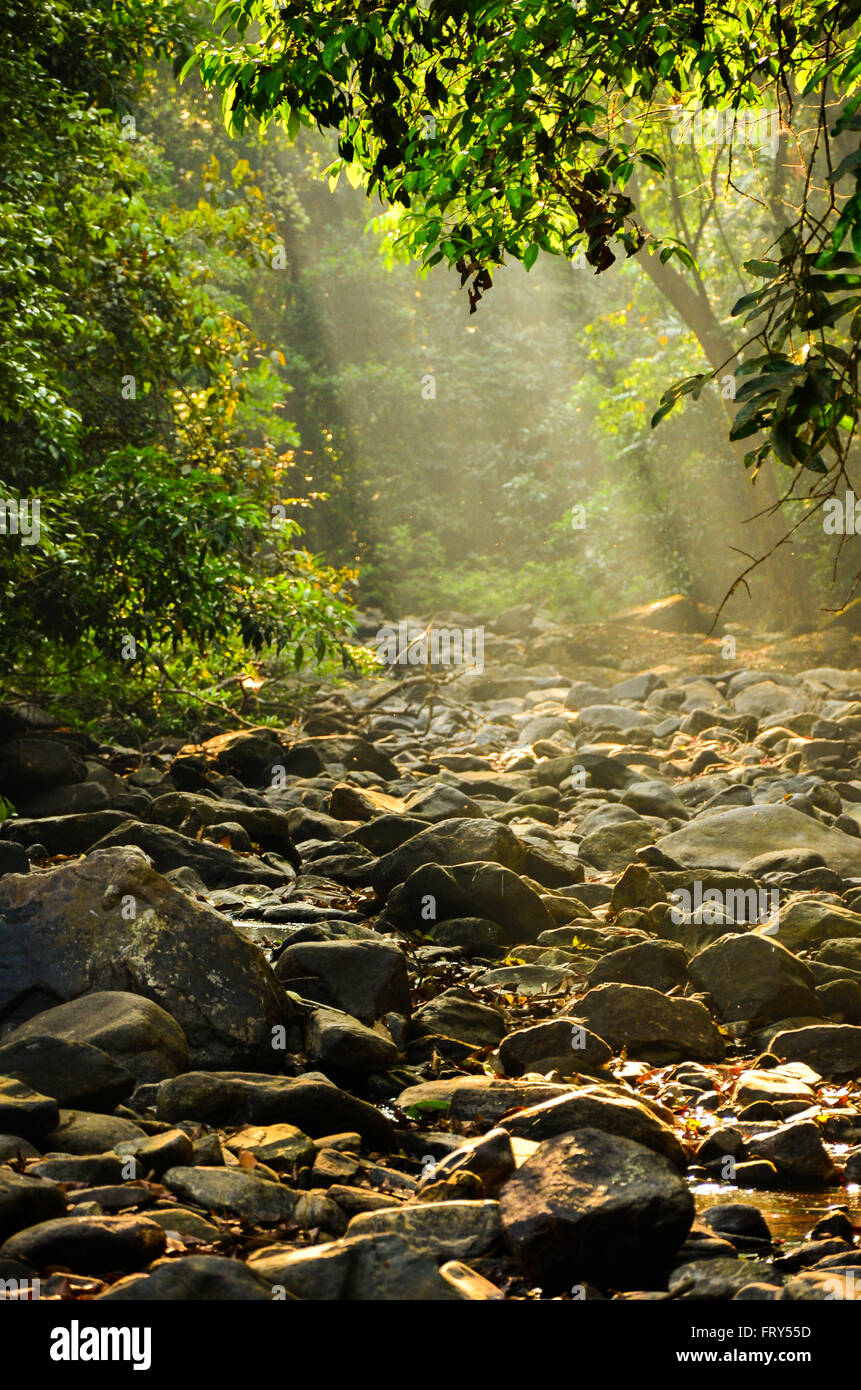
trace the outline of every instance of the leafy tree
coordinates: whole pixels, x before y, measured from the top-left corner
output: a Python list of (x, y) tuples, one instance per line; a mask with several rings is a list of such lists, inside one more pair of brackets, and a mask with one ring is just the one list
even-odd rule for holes
[(265, 261), (272, 239), (271, 218), (248, 201), (224, 206), (217, 172), (192, 207), (177, 208), (158, 143), (137, 130), (131, 107), (147, 67), (168, 51), (182, 59), (192, 32), (178, 5), (152, 0), (121, 6), (54, 0), (45, 6), (8, 11), (1, 17), (0, 88), (4, 94), (0, 160), (0, 406), (5, 446), (0, 471), (0, 495), (6, 505), (37, 498), (41, 507), (38, 545), (7, 532), (0, 542), (0, 652), (29, 675), (56, 662), (60, 646), (95, 652), (100, 660), (139, 669), (190, 642), (211, 651), (240, 640), (253, 650), (287, 648), (292, 666), (345, 651), (339, 639), (350, 624), (344, 575), (326, 568), (295, 546), (299, 528), (289, 513), (285, 474), (297, 439), (295, 428), (275, 413), (278, 382), (273, 363), (241, 319), (223, 281)]
[[(847, 478), (854, 456), (861, 266), (861, 160), (856, 141), (861, 122), (859, 5), (813, 0), (757, 9), (735, 3), (607, 4), (602, 0), (473, 0), (427, 5), (397, 0), (371, 5), (334, 0), (309, 5), (303, 0), (222, 0), (215, 12), (222, 38), (208, 40), (190, 63), (221, 90), (229, 129), (240, 132), (248, 120), (280, 121), (292, 136), (304, 125), (338, 131), (340, 152), (330, 178), (346, 170), (400, 213), (400, 235), (411, 254), (429, 266), (443, 261), (459, 270), (473, 310), (492, 285), (492, 271), (508, 257), (532, 267), (541, 250), (570, 259), (581, 251), (599, 274), (621, 253), (636, 256), (697, 337), (706, 365), (667, 392), (659, 416), (728, 364), (745, 380), (730, 410), (733, 441), (747, 440), (745, 462), (754, 475), (771, 459), (788, 470), (784, 484), (765, 482), (764, 508), (781, 522), (780, 493), (807, 502), (797, 524), (813, 515)], [(784, 129), (766, 202), (781, 209), (780, 225), (764, 231), (760, 256), (745, 263), (747, 290), (735, 307), (751, 332), (728, 331), (703, 286), (694, 238), (650, 227), (643, 205), (649, 181), (672, 203), (665, 144), (669, 125), (701, 108), (729, 110), (738, 118), (765, 104), (779, 109)], [(783, 538), (773, 527), (761, 534), (769, 550)]]

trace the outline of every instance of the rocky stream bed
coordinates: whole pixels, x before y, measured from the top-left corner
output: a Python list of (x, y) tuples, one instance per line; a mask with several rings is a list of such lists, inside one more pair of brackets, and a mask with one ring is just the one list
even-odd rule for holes
[(18, 811), (0, 827), (0, 1285), (6, 1297), (70, 1300), (811, 1300), (859, 1297), (861, 1192), (861, 644), (844, 632), (815, 643), (750, 639), (728, 663), (714, 639), (621, 627), (602, 664), (597, 638), (553, 630), (521, 611), (488, 625), (484, 671), (444, 677), (411, 669), (322, 692), (298, 728), (201, 729), (195, 743), (160, 738), (137, 750), (57, 727), (13, 700), (0, 709), (0, 789)]

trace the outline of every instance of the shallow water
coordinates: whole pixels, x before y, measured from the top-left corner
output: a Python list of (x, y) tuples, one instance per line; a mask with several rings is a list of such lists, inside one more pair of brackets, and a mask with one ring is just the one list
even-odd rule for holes
[(698, 1214), (716, 1205), (738, 1202), (758, 1207), (766, 1221), (775, 1240), (781, 1240), (792, 1246), (805, 1239), (816, 1222), (835, 1207), (845, 1208), (854, 1226), (861, 1226), (861, 1186), (854, 1184), (846, 1186), (810, 1191), (776, 1192), (740, 1188), (729, 1184), (703, 1182), (692, 1187)]

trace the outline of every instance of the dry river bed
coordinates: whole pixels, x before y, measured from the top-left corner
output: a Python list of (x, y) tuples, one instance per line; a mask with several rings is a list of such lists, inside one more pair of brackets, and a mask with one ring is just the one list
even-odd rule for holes
[(489, 629), (485, 670), (448, 679), (411, 670), (322, 692), (300, 728), (201, 729), (195, 743), (160, 738), (140, 749), (99, 742), (11, 700), (0, 708), (0, 789), (18, 812), (0, 827), (0, 1288), (6, 1296), (71, 1300), (796, 1300), (854, 1298), (861, 1260), (861, 669), (839, 664), (726, 662), (709, 647), (698, 671), (667, 662), (631, 675), (559, 658), (527, 613)]

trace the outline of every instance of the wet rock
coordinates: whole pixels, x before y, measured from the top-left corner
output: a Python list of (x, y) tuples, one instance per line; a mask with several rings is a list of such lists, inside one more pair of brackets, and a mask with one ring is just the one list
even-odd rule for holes
[(684, 1241), (694, 1217), (694, 1204), (682, 1178), (666, 1159), (624, 1138), (586, 1128), (545, 1141), (507, 1182), (499, 1203), (505, 1237), (526, 1275), (554, 1292), (582, 1280), (619, 1288), (646, 1287)]
[(687, 1060), (710, 1061), (721, 1060), (724, 1054), (723, 1040), (703, 1004), (691, 999), (671, 998), (643, 986), (607, 983), (591, 988), (577, 1005), (577, 1014), (587, 1026), (617, 1050), (627, 1046), (630, 1055), (649, 1060), (674, 1061)]
[(748, 1107), (758, 1103), (778, 1104), (789, 1101), (799, 1101), (811, 1104), (815, 1101), (815, 1094), (810, 1085), (797, 1074), (779, 1067), (767, 1069), (749, 1068), (740, 1072), (733, 1091), (733, 1099), (736, 1105)]
[(759, 1208), (751, 1204), (730, 1202), (711, 1206), (701, 1213), (700, 1219), (712, 1229), (728, 1238), (741, 1251), (760, 1250), (770, 1246), (772, 1241), (771, 1232)]
[(193, 1059), (199, 1057), (211, 1065), (255, 1060), (273, 1066), (272, 1029), (292, 1021), (290, 1006), (262, 955), (221, 916), (167, 883), (135, 849), (116, 848), (40, 873), (3, 878), (0, 890), (0, 1016), (20, 1014), (38, 990), (58, 1002), (100, 990), (125, 990), (151, 998), (175, 1018), (186, 1034)]
[(779, 1129), (758, 1134), (747, 1143), (747, 1158), (762, 1157), (774, 1164), (782, 1180), (790, 1184), (822, 1184), (835, 1181), (837, 1176), (836, 1169), (823, 1143), (818, 1126), (812, 1121), (800, 1121), (783, 1126)]
[(810, 969), (776, 940), (751, 933), (725, 935), (693, 957), (688, 967), (691, 979), (696, 987), (710, 995), (720, 1018), (726, 1023), (743, 1021), (756, 1025), (788, 1017), (794, 1014), (816, 1013), (821, 1006)]

